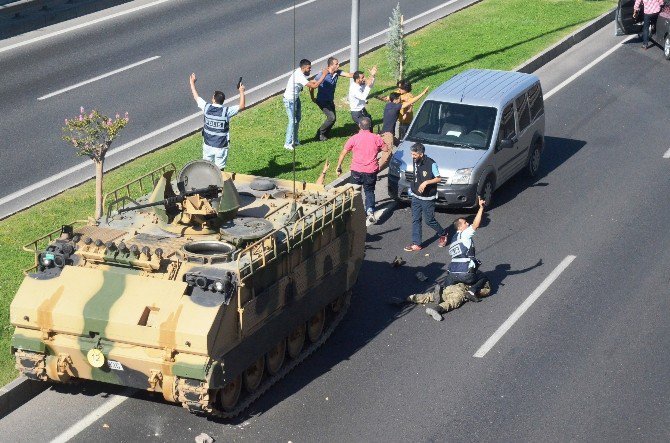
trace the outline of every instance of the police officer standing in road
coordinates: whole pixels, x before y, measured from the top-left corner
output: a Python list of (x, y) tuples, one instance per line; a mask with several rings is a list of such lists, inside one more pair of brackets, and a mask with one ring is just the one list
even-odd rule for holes
[(411, 199), (412, 221), (412, 243), (404, 248), (405, 251), (412, 252), (420, 251), (422, 248), (422, 217), (428, 226), (435, 230), (439, 236), (438, 247), (444, 247), (447, 241), (446, 231), (436, 220), (434, 215), (435, 211), (435, 204), (437, 197), (437, 185), (441, 180), (438, 167), (434, 160), (425, 155), (425, 148), (423, 144), (416, 143), (409, 148), (413, 159), (413, 171), (414, 175), (409, 192)]
[(232, 117), (245, 108), (245, 86), (240, 82), (238, 86), (239, 94), (239, 105), (227, 107), (223, 105), (225, 98), (225, 94), (219, 90), (215, 91), (210, 103), (208, 103), (198, 95), (195, 84), (197, 79), (195, 74), (192, 73), (189, 80), (192, 94), (198, 106), (204, 112), (204, 123), (202, 132), (203, 136), (203, 159), (208, 160), (214, 163), (222, 170), (225, 168), (228, 156), (229, 140), (229, 122)]

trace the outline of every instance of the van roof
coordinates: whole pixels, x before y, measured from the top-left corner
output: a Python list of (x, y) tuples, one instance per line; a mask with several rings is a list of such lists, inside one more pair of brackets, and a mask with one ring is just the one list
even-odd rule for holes
[(511, 71), (506, 71), (479, 69), (470, 69), (455, 76), (441, 85), (429, 94), (426, 100), (432, 100), (456, 103), (460, 102), (473, 105), (501, 108), (525, 90), (540, 80), (535, 75)]

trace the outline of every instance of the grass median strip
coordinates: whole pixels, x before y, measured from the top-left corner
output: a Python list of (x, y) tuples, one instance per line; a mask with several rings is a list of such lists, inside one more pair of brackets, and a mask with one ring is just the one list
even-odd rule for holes
[[(511, 69), (559, 40), (563, 37), (616, 5), (616, 0), (486, 0), (481, 3), (434, 23), (408, 37), (410, 62), (406, 78), (412, 82), (417, 92), (425, 87), (434, 88), (457, 73), (470, 68)], [(94, 206), (94, 183), (90, 181), (0, 222), (0, 340), (0, 386), (17, 376), (9, 350), (12, 329), (9, 323), (9, 305), (23, 278), (21, 270), (33, 264), (33, 256), (21, 251), (21, 246), (62, 225), (77, 219), (85, 219), (92, 214)], [(292, 153), (282, 148), (287, 120), (281, 97), (276, 97), (247, 110), (233, 119), (231, 126), (231, 146), (228, 170), (270, 177), (292, 178)], [(300, 125), (301, 145), (296, 148), (296, 176), (298, 180), (315, 181), (326, 158), (334, 165), (343, 144), (357, 129), (351, 120), (347, 106), (343, 101), (349, 87), (344, 78), (337, 90), (336, 102), (338, 119), (332, 132), (332, 138), (325, 142), (314, 142), (314, 135), (324, 116), (310, 101), (308, 93), (303, 93), (302, 120)], [(198, 133), (105, 174), (105, 188), (111, 190), (165, 163), (172, 162), (179, 168), (189, 161), (200, 157), (202, 138)], [(381, 49), (364, 56), (359, 65), (366, 69), (377, 63), (380, 69), (371, 96), (386, 95), (393, 90), (395, 83), (387, 71), (385, 50)], [(380, 124), (384, 103), (371, 98), (368, 108), (374, 118), (375, 127)], [(335, 179), (332, 167), (325, 182)], [(99, 105), (91, 102), (87, 107)]]

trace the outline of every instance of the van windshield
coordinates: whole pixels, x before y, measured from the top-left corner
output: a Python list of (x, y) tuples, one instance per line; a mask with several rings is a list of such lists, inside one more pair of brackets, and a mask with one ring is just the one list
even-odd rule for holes
[(407, 138), (409, 141), (468, 149), (487, 149), (491, 139), (497, 112), (495, 108), (433, 101), (426, 101), (422, 107), (412, 126)]

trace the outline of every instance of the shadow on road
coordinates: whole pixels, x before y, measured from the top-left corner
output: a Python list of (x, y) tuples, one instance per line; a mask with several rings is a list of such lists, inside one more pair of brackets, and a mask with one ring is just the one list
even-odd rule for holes
[(494, 197), (494, 207), (502, 206), (512, 200), (519, 194), (529, 187), (544, 186), (549, 185), (541, 180), (561, 165), (585, 146), (586, 142), (581, 140), (577, 140), (559, 137), (545, 136), (545, 147), (543, 153), (539, 171), (537, 176), (533, 178), (529, 177), (522, 171), (510, 179), (495, 192)]

